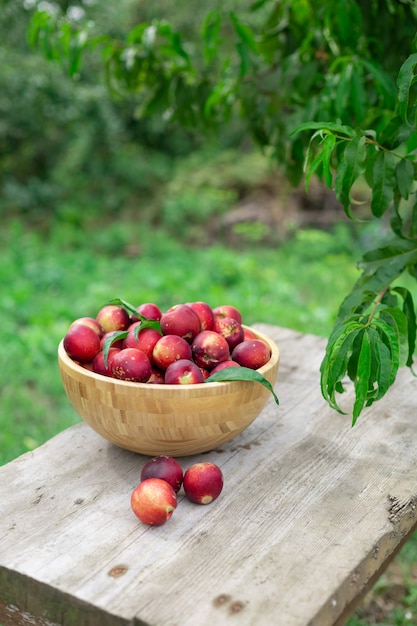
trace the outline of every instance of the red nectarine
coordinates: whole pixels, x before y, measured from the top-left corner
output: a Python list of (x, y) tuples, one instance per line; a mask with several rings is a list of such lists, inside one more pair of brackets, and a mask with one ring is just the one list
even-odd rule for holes
[(188, 498), (193, 502), (200, 504), (208, 504), (217, 498), (220, 494), (223, 488), (223, 474), (219, 467), (213, 463), (209, 462), (200, 462), (189, 467), (184, 474), (183, 479), (183, 488)]
[(114, 355), (111, 364), (112, 377), (122, 380), (146, 383), (150, 377), (152, 369), (150, 361), (143, 351), (134, 348), (124, 348)]
[(169, 483), (177, 494), (181, 487), (183, 479), (183, 471), (179, 462), (171, 456), (165, 455), (160, 455), (153, 458), (146, 462), (141, 471), (141, 481), (151, 478), (159, 478)]
[(153, 526), (160, 526), (167, 522), (171, 517), (177, 506), (177, 500), (176, 493), (172, 486), (166, 481), (159, 478), (148, 478), (139, 484), (133, 491), (131, 495), (131, 507), (133, 512), (143, 523)]

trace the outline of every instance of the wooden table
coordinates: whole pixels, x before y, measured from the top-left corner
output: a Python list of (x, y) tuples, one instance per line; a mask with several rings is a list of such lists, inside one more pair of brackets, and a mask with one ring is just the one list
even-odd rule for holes
[(400, 372), (395, 384), (383, 401), (366, 410), (352, 430), (349, 416), (341, 416), (329, 408), (320, 395), (319, 370), (326, 340), (277, 327), (258, 325), (259, 329), (273, 337), (280, 347), (281, 361), (276, 390), (281, 400), (278, 408), (272, 399), (257, 420), (239, 437), (211, 453), (181, 459), (184, 468), (202, 458), (220, 464), (226, 481), (220, 498), (208, 506), (193, 505), (180, 494), (178, 508), (169, 522), (160, 528), (142, 525), (130, 511), (130, 493), (139, 481), (140, 471), (147, 458), (112, 446), (82, 423), (66, 430), (41, 447), (0, 468), (0, 625), (5, 626), (34, 625), (95, 626), (138, 625), (169, 626), (255, 625), (260, 626), (324, 626), (343, 622), (366, 587), (373, 581), (416, 526), (417, 478), (416, 415), (417, 381), (407, 369)]

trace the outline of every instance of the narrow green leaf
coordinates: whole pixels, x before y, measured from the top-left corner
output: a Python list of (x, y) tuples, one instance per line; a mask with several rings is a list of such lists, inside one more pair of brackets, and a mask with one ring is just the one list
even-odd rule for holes
[(68, 59), (68, 74), (72, 77), (76, 76), (80, 72), (83, 58), (83, 52), (89, 42), (89, 36), (90, 24), (87, 24), (87, 26), (76, 33), (73, 33), (69, 43), (69, 48), (67, 53)]
[(394, 382), (400, 363), (399, 357), (400, 351), (399, 341), (397, 333), (392, 326), (391, 326), (383, 320), (375, 317), (372, 321), (372, 326), (378, 330), (382, 338), (390, 351), (392, 367), (390, 381), (390, 385)]
[(313, 146), (317, 137), (321, 138), (322, 140), (323, 135), (323, 131), (319, 130), (318, 130), (311, 136), (307, 147), (304, 161), (303, 166), (303, 170), (304, 172), (308, 172), (310, 167), (311, 155), (313, 151)]
[(250, 11), (254, 12), (258, 10), (264, 6), (269, 0), (255, 0), (250, 6)]
[(324, 156), (324, 152), (323, 150), (319, 152), (319, 153), (311, 162), (308, 167), (306, 174), (305, 183), (306, 190), (308, 190), (309, 183), (311, 179), (311, 178), (318, 169), (323, 162)]
[(337, 34), (337, 39), (341, 42), (343, 46), (349, 46), (354, 50), (358, 45), (358, 41), (361, 36), (363, 26), (362, 25), (362, 13), (357, 2), (350, 0), (343, 0), (345, 1), (332, 3), (333, 6), (335, 30)]
[(417, 200), (413, 205), (411, 212), (410, 227), (409, 231), (410, 237), (415, 239), (417, 235)]
[(400, 209), (400, 202), (401, 198), (396, 193), (395, 195), (389, 222), (391, 229), (396, 236), (401, 239), (405, 239), (404, 230), (404, 221), (401, 214)]
[(376, 351), (377, 349), (376, 344), (381, 341), (377, 331), (368, 325), (367, 328), (368, 336), (370, 341), (371, 359), (371, 363), (369, 381), (368, 386), (366, 406), (368, 406), (375, 400), (378, 393), (378, 382), (380, 370), (380, 363)]
[(39, 42), (42, 33), (49, 23), (50, 24), (52, 21), (52, 15), (48, 11), (42, 10), (37, 10), (33, 15), (30, 21), (29, 27), (27, 33), (28, 41), (30, 46), (34, 48)]
[(43, 29), (39, 32), (38, 44), (42, 52), (46, 59), (50, 61), (55, 61), (59, 57), (58, 50), (57, 41), (56, 24), (52, 20), (44, 24)]
[(181, 36), (178, 32), (172, 31), (169, 35), (170, 43), (171, 41), (172, 48), (177, 54), (180, 57), (185, 61), (186, 61), (187, 65), (190, 64), (190, 58), (186, 50), (183, 45)]
[(249, 49), (253, 51), (257, 51), (257, 44), (255, 36), (251, 28), (247, 25), (242, 23), (234, 12), (230, 12), (230, 17), (233, 24), (236, 32), (242, 43)]
[(395, 173), (396, 161), (393, 155), (389, 152), (382, 150), (377, 153), (375, 158), (372, 175), (373, 179), (373, 183), (371, 209), (373, 214), (377, 217), (381, 217), (389, 207), (394, 195), (394, 187), (396, 182)]
[(370, 341), (371, 353), (371, 372), (369, 381), (366, 406), (370, 406), (373, 402), (378, 400), (384, 396), (390, 385), (392, 366), (390, 352), (377, 330), (371, 326), (367, 328)]
[(207, 64), (210, 64), (213, 59), (217, 56), (220, 45), (220, 38), (221, 18), (219, 10), (212, 10), (207, 13), (204, 19), (202, 28), (203, 48), (203, 53)]
[(252, 381), (260, 383), (268, 389), (272, 394), (276, 403), (279, 404), (279, 400), (272, 386), (266, 378), (256, 370), (243, 367), (229, 367), (231, 368), (226, 368), (209, 376), (205, 381), (206, 383), (215, 382), (242, 381)]
[(336, 88), (335, 102), (336, 114), (340, 118), (344, 111), (346, 111), (348, 101), (351, 97), (352, 83), (351, 85), (353, 67), (351, 63), (347, 63), (340, 72)]
[(68, 56), (68, 73), (70, 77), (76, 76), (80, 71), (82, 63), (82, 50), (74, 46), (70, 49), (70, 53)]
[(119, 298), (114, 298), (107, 303), (110, 304), (120, 306), (125, 309), (128, 314), (142, 321), (143, 324), (142, 329), (146, 327), (151, 327), (160, 330), (160, 322), (155, 320), (150, 320), (142, 315), (138, 312), (137, 308), (132, 305), (124, 300)]
[(361, 332), (357, 334), (353, 342), (350, 356), (347, 363), (346, 372), (350, 380), (353, 381), (356, 379), (358, 367), (358, 362), (360, 351), (360, 346), (362, 342), (362, 336), (366, 328), (363, 323)]
[(388, 390), (391, 384), (391, 380), (396, 377), (393, 374), (393, 366), (391, 358), (391, 354), (389, 349), (384, 342), (378, 340), (375, 344), (374, 351), (375, 357), (379, 364), (378, 381), (377, 379), (378, 387), (378, 392), (374, 400), (378, 400), (382, 398)]
[(151, 320), (143, 317), (142, 315), (136, 313), (136, 317), (138, 317), (141, 323), (139, 325), (135, 326), (133, 330), (135, 338), (137, 339), (140, 332), (148, 328), (152, 328), (158, 331), (159, 332), (161, 332), (160, 322), (155, 320)]
[(378, 269), (382, 269), (393, 278), (397, 275), (401, 274), (408, 265), (417, 263), (417, 247), (416, 242), (399, 239), (396, 239), (393, 243), (370, 251), (364, 255), (358, 265), (366, 275), (373, 275)]
[(112, 305), (120, 306), (126, 310), (130, 315), (133, 315), (139, 318), (140, 318), (140, 314), (138, 313), (137, 308), (132, 305), (126, 301), (120, 298), (114, 298), (107, 302)]
[(322, 149), (323, 153), (323, 174), (326, 184), (330, 190), (333, 186), (333, 178), (331, 166), (331, 157), (334, 149), (336, 145), (336, 138), (334, 134), (329, 133), (326, 137), (323, 143)]
[(69, 49), (71, 44), (73, 33), (72, 26), (68, 22), (64, 22), (60, 25), (59, 34), (59, 38), (61, 46), (63, 50), (64, 54), (68, 54)]
[[(369, 187), (372, 189), (373, 185), (373, 173), (375, 160), (379, 151), (372, 143), (368, 145), (366, 164), (364, 175), (364, 177)], [(367, 132), (369, 131), (364, 131)]]
[(142, 42), (143, 36), (145, 31), (151, 27), (151, 24), (148, 22), (142, 22), (130, 30), (127, 36), (126, 41), (129, 43), (138, 43)]
[(399, 351), (399, 367), (405, 366), (407, 362), (409, 354), (408, 341), (408, 322), (405, 314), (399, 307), (390, 307), (382, 310), (379, 313), (379, 318), (383, 320), (393, 328), (397, 336)]
[(408, 345), (408, 355), (406, 363), (407, 367), (412, 367), (413, 361), (413, 356), (415, 351), (416, 345), (417, 321), (415, 308), (411, 292), (406, 288), (398, 286), (392, 289), (402, 297), (403, 301), (403, 312), (407, 319)]
[[(412, 156), (413, 158), (417, 151), (417, 129), (411, 129), (407, 127), (408, 135), (402, 140), (405, 144), (407, 156)], [(402, 143), (400, 140), (396, 143)], [(413, 161), (414, 163), (414, 157)]]
[(204, 112), (207, 117), (210, 117), (216, 109), (216, 107), (230, 107), (232, 100), (233, 102), (235, 85), (232, 81), (225, 80), (219, 82), (213, 86), (213, 89), (206, 99), (204, 106)]
[(345, 320), (355, 314), (363, 313), (381, 292), (388, 288), (405, 270), (417, 266), (417, 243), (400, 239), (396, 239), (391, 245), (376, 249), (365, 254), (358, 265), (362, 272), (351, 291), (344, 299), (340, 305), (335, 324), (335, 328), (344, 323)]
[(332, 122), (308, 122), (300, 124), (292, 132), (291, 130), (290, 137), (300, 132), (308, 130), (311, 131), (318, 131), (316, 130), (328, 131), (337, 135), (341, 135), (342, 138), (353, 138), (357, 136), (356, 131), (351, 127)]
[(366, 403), (368, 395), (369, 380), (371, 368), (371, 353), (369, 336), (367, 330), (363, 335), (358, 361), (357, 374), (354, 384), (355, 392), (355, 400), (352, 415), (352, 426), (355, 424)]
[(236, 46), (239, 56), (241, 60), (240, 67), (240, 76), (242, 77), (246, 75), (251, 63), (251, 59), (248, 47), (242, 42), (237, 42)]
[(340, 393), (343, 388), (342, 381), (347, 371), (347, 365), (352, 353), (352, 347), (359, 333), (363, 332), (363, 325), (355, 321), (349, 321), (344, 325), (342, 325), (333, 332), (330, 337), (327, 344), (325, 356), (320, 366), (321, 377), (320, 382), (322, 395), (329, 403), (331, 407), (342, 413), (343, 412), (338, 405), (335, 397), (336, 393)]
[(410, 96), (410, 90), (416, 78), (415, 73), (415, 69), (417, 65), (417, 53), (413, 53), (405, 60), (400, 69), (397, 80), (398, 94), (398, 111), (402, 118), (410, 127), (414, 123), (408, 119), (408, 112)]
[(345, 376), (347, 372), (347, 366), (351, 357), (354, 344), (364, 327), (361, 323), (357, 322), (346, 323), (341, 329), (343, 331), (335, 341), (331, 337), (330, 344), (330, 349), (328, 355), (328, 376), (331, 387), (333, 388), (336, 381), (341, 381)]
[(367, 96), (364, 84), (364, 79), (361, 65), (353, 67), (351, 79), (351, 97), (352, 107), (354, 111), (357, 125), (360, 125), (365, 117), (367, 101)]
[(413, 164), (410, 160), (406, 159), (400, 159), (396, 167), (395, 174), (398, 188), (401, 195), (406, 201), (413, 188), (414, 184), (414, 168)]
[(387, 106), (393, 106), (397, 96), (395, 84), (390, 74), (384, 71), (381, 66), (373, 61), (362, 59), (362, 64), (373, 77), (377, 91), (383, 95)]
[(103, 343), (103, 353), (105, 368), (108, 364), (108, 354), (111, 347), (116, 341), (127, 338), (128, 331), (116, 331), (110, 335), (106, 337)]
[(351, 193), (352, 186), (356, 181), (365, 171), (365, 164), (367, 151), (365, 137), (361, 135), (357, 135), (349, 142), (340, 161), (336, 176), (335, 187), (337, 198), (342, 204), (348, 217), (354, 218), (350, 210), (350, 206), (352, 202)]

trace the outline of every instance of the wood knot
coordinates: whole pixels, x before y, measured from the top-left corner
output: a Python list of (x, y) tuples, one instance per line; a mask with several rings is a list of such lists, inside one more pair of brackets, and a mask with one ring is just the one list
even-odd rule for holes
[(230, 601), (231, 597), (230, 595), (224, 594), (220, 594), (220, 595), (215, 598), (214, 597), (213, 604), (215, 607), (219, 607), (224, 605)]
[(227, 594), (221, 594), (215, 598), (214, 598), (213, 602), (213, 606), (217, 608), (224, 606), (228, 608), (229, 614), (235, 614), (241, 612), (244, 608), (246, 603), (240, 600), (233, 600), (231, 596)]
[(243, 609), (245, 605), (242, 601), (236, 600), (238, 601), (234, 601), (230, 606), (230, 609), (229, 609), (231, 613), (237, 613), (243, 610)]
[(118, 565), (109, 570), (108, 575), (114, 578), (118, 578), (122, 576), (128, 571), (128, 567), (125, 565)]

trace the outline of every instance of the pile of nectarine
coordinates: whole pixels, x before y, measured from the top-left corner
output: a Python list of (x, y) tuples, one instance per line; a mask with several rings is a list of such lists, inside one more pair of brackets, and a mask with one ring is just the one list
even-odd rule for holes
[(103, 306), (95, 317), (81, 317), (72, 322), (63, 340), (64, 348), (70, 357), (84, 367), (102, 375), (128, 381), (163, 384), (190, 384), (201, 383), (220, 370), (231, 367), (242, 367), (257, 370), (269, 361), (271, 354), (269, 346), (243, 325), (241, 312), (233, 305), (223, 305), (212, 308), (205, 302), (200, 301), (174, 305), (163, 312), (155, 303), (143, 303), (136, 308), (119, 299)]
[(182, 486), (186, 496), (191, 502), (206, 505), (217, 499), (223, 488), (223, 475), (221, 469), (215, 464), (207, 461), (195, 463), (187, 468), (185, 473), (177, 460), (167, 455), (160, 455), (149, 460), (142, 468), (140, 482), (131, 493), (131, 507), (133, 512), (143, 523), (153, 526), (160, 526), (169, 520), (177, 507), (177, 495)]

